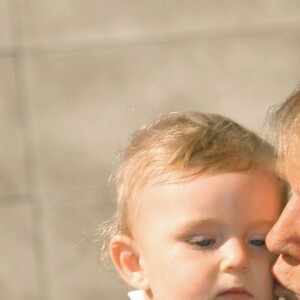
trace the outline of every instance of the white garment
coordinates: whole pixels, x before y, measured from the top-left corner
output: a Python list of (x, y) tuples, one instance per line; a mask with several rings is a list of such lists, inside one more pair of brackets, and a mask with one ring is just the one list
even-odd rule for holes
[(146, 298), (144, 290), (134, 290), (136, 291), (132, 291), (128, 293), (128, 295), (130, 299), (131, 300), (146, 300)]

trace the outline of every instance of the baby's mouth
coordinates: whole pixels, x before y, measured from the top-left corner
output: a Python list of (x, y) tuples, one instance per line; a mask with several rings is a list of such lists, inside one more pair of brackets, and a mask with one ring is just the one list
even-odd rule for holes
[(252, 296), (245, 288), (241, 287), (234, 287), (226, 290), (218, 295), (217, 299), (222, 299), (227, 300), (231, 299), (242, 300), (248, 300), (253, 298)]

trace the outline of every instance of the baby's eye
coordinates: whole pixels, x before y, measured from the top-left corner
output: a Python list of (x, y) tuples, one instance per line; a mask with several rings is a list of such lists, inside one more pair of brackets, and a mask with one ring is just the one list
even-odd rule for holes
[(202, 238), (204, 239), (197, 238), (196, 240), (196, 238), (191, 240), (188, 242), (192, 245), (205, 248), (206, 247), (208, 247), (214, 245), (216, 242), (216, 240), (212, 238)]
[(249, 241), (249, 244), (253, 246), (260, 247), (265, 247), (265, 240), (263, 239), (253, 239)]

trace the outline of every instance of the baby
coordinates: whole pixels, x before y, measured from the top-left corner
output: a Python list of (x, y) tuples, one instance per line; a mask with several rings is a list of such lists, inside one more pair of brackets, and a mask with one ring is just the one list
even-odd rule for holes
[(273, 279), (270, 272), (271, 265), (276, 257), (267, 250), (265, 243), (266, 235), (279, 216), (285, 201), (286, 188), (284, 183), (277, 178), (274, 172), (274, 155), (272, 147), (257, 135), (229, 119), (218, 115), (194, 112), (168, 114), (136, 132), (130, 144), (124, 151), (121, 163), (115, 175), (117, 195), (117, 210), (110, 228), (109, 249), (110, 256), (121, 278), (136, 291), (128, 293), (131, 299), (140, 300), (235, 300), (266, 300), (277, 299), (273, 293)]

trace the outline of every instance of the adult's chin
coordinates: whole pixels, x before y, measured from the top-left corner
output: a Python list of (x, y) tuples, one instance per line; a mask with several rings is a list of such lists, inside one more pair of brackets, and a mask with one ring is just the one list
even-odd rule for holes
[(273, 267), (273, 273), (276, 280), (278, 284), (275, 288), (275, 293), (279, 295), (287, 297), (292, 300), (300, 299), (300, 262), (293, 260), (293, 261), (286, 259), (280, 255)]

